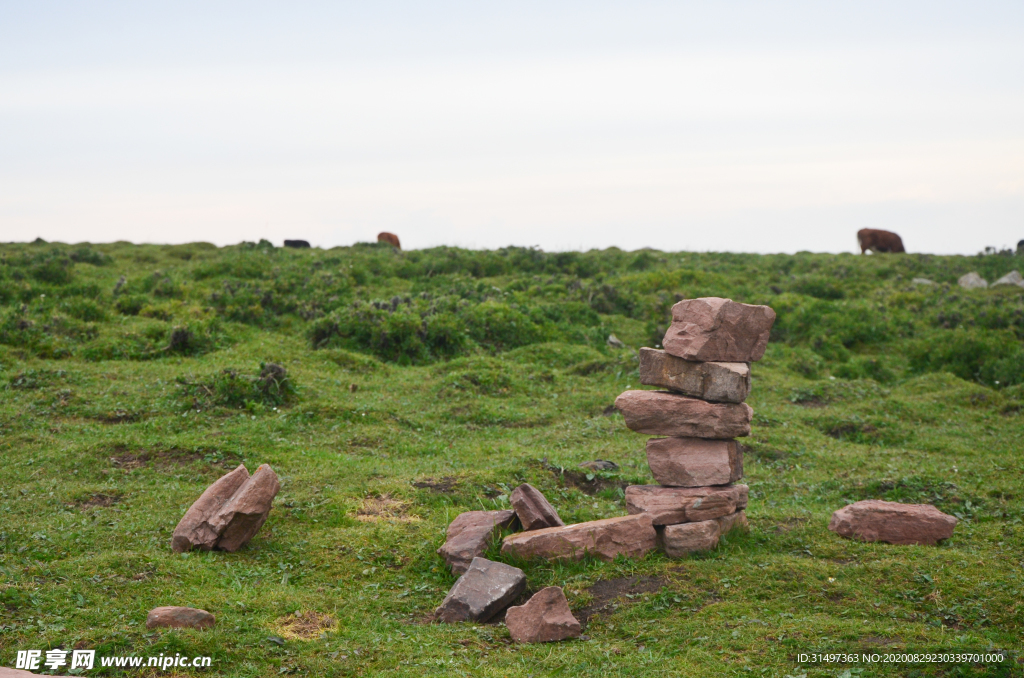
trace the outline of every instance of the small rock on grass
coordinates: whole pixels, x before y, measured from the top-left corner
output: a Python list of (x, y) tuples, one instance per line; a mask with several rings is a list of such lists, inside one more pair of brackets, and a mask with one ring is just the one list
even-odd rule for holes
[(524, 531), (534, 530), (564, 525), (557, 512), (540, 491), (529, 484), (524, 483), (518, 487), (511, 493), (510, 502), (519, 518)]
[(884, 542), (900, 545), (918, 544), (923, 545), (935, 545), (941, 540), (951, 537), (958, 520), (954, 517), (943, 513), (933, 506), (924, 504), (907, 504), (877, 500), (864, 500), (849, 505), (833, 513), (828, 529), (844, 537), (869, 542)]
[(172, 606), (156, 607), (149, 612), (146, 623), (147, 628), (188, 628), (201, 629), (212, 628), (215, 624), (215, 616), (205, 610), (187, 607)]
[(501, 510), (497, 511), (471, 511), (460, 514), (449, 526), (446, 533), (447, 541), (437, 551), (446, 561), (454, 574), (462, 574), (467, 570), (474, 558), (481, 556), (491, 544), (495, 534), (500, 528), (509, 527), (516, 519), (516, 513), (512, 510)]
[(988, 287), (988, 283), (976, 272), (973, 271), (958, 278), (958, 285), (965, 289), (983, 289)]
[(191, 506), (175, 528), (172, 538), (172, 549), (176, 552), (182, 552), (197, 548), (203, 550), (212, 550), (216, 545), (220, 533), (210, 525), (210, 521), (250, 476), (244, 465), (240, 465), (210, 485)]
[(526, 577), (522, 570), (505, 564), (491, 561), (477, 556), (472, 561), (469, 567), (451, 589), (435, 612), (435, 616), (438, 621), (446, 623), (453, 623), (466, 621), (485, 622), (506, 607), (524, 591), (526, 586)]
[(579, 621), (573, 616), (562, 587), (546, 587), (532, 596), (526, 604), (509, 608), (506, 614), (505, 623), (513, 640), (522, 643), (538, 643), (559, 641), (580, 636), (581, 628)]

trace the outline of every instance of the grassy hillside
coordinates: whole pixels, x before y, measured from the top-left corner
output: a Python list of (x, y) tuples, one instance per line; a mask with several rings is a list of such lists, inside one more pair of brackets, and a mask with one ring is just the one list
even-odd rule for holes
[[(406, 252), (371, 244), (328, 250), (284, 250), (262, 243), (218, 249), (212, 246), (61, 245), (42, 243), (0, 246), (0, 665), (13, 666), (15, 650), (84, 647), (106, 654), (212, 654), (215, 675), (601, 675), (838, 675), (845, 669), (796, 665), (796, 653), (817, 650), (1022, 649), (1024, 381), (1024, 289), (963, 291), (956, 278), (973, 269), (990, 281), (1024, 265), (1024, 257), (993, 253), (976, 257), (716, 254), (603, 251), (556, 254), (517, 248), (481, 252), (444, 248)], [(618, 392), (638, 385), (634, 348), (659, 342), (676, 299), (712, 295), (771, 305), (779, 315), (765, 359), (754, 366), (754, 424), (745, 459), (752, 531), (731, 537), (715, 552), (674, 562), (655, 553), (640, 561), (523, 564), (531, 589), (562, 585), (590, 640), (543, 646), (512, 646), (502, 625), (429, 625), (428, 616), (454, 581), (434, 552), (449, 521), (461, 511), (506, 506), (509, 490), (525, 480), (542, 489), (567, 522), (622, 515), (624, 485), (651, 482), (639, 436), (607, 409)], [(273, 464), (283, 483), (270, 519), (250, 545), (237, 553), (172, 554), (168, 545), (173, 526), (206, 485), (239, 462)], [(863, 497), (930, 503), (962, 519), (952, 540), (938, 548), (845, 542), (825, 529), (832, 510)], [(206, 608), (219, 618), (212, 632), (148, 632), (145, 611), (169, 603)], [(974, 666), (866, 667), (860, 675), (994, 675)], [(591, 459), (612, 459), (621, 471), (589, 475), (576, 465)], [(287, 379), (267, 377), (270, 362), (286, 368)], [(628, 348), (609, 348), (607, 335), (615, 334)]]

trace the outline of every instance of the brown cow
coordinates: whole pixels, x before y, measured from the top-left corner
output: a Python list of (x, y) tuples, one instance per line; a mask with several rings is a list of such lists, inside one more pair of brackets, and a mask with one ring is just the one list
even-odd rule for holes
[(871, 229), (861, 229), (857, 234), (858, 241), (862, 250), (862, 255), (870, 250), (875, 253), (906, 253), (900, 236), (895, 233), (883, 230)]
[(394, 234), (387, 232), (382, 232), (378, 234), (377, 239), (378, 243), (386, 243), (391, 245), (397, 249), (401, 250), (399, 238)]

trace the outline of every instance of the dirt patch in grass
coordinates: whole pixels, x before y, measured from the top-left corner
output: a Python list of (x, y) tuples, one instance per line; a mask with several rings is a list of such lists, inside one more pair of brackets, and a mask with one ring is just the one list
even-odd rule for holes
[(439, 493), (452, 493), (458, 485), (458, 479), (451, 477), (444, 477), (439, 479), (427, 478), (410, 483), (415, 487), (419, 489), (425, 489)]
[(116, 409), (109, 412), (105, 412), (97, 414), (92, 417), (95, 420), (105, 424), (113, 424), (130, 423), (139, 421), (144, 417), (143, 413), (130, 411), (122, 409)]
[(574, 612), (574, 616), (585, 626), (594, 615), (618, 608), (618, 601), (623, 599), (628, 600), (646, 593), (655, 593), (665, 586), (666, 582), (663, 578), (648, 576), (633, 576), (599, 581), (587, 589), (593, 598), (592, 602), (584, 607)]
[(121, 497), (117, 495), (106, 494), (102, 493), (94, 493), (87, 498), (81, 499), (75, 502), (74, 506), (83, 509), (109, 507), (121, 501)]
[(630, 485), (628, 481), (615, 477), (610, 472), (595, 472), (587, 470), (563, 468), (549, 463), (546, 458), (539, 463), (555, 476), (561, 485), (574, 487), (589, 495), (595, 495), (609, 488), (623, 490)]
[(887, 646), (902, 643), (903, 639), (897, 636), (892, 638), (875, 636), (866, 636), (859, 639), (860, 643), (867, 646)]
[(300, 611), (277, 619), (274, 623), (274, 629), (281, 637), (291, 640), (308, 640), (317, 638), (329, 631), (336, 630), (338, 621), (329, 615), (313, 611)]
[(234, 468), (241, 462), (237, 456), (211, 448), (201, 448), (193, 450), (187, 450), (175, 447), (167, 448), (132, 450), (124, 446), (115, 446), (113, 450), (115, 454), (109, 457), (109, 461), (117, 468), (128, 470), (138, 469), (151, 464), (161, 467), (176, 466), (181, 466), (195, 462), (204, 462), (208, 464), (225, 468)]
[(419, 521), (418, 516), (411, 516), (407, 514), (411, 502), (394, 498), (386, 493), (366, 498), (356, 512), (356, 519), (365, 522), (373, 522), (381, 520), (404, 522)]

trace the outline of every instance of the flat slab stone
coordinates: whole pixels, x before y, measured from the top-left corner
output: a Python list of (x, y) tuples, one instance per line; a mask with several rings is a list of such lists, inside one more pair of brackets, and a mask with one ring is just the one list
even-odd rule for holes
[(523, 643), (533, 643), (554, 642), (579, 637), (581, 632), (581, 624), (572, 614), (562, 587), (545, 587), (536, 593), (522, 606), (510, 607), (506, 613), (505, 622), (513, 641)]
[(672, 437), (648, 439), (646, 446), (648, 464), (655, 479), (661, 485), (679, 487), (696, 487), (728, 484), (740, 479), (743, 474), (743, 456), (739, 444), (734, 440), (722, 440)]
[(174, 606), (164, 606), (152, 609), (147, 615), (146, 627), (150, 629), (157, 628), (184, 628), (203, 629), (212, 628), (215, 624), (215, 616), (204, 610), (195, 608)]
[(701, 400), (663, 391), (630, 390), (619, 395), (614, 406), (622, 412), (627, 427), (636, 432), (658, 436), (728, 439), (749, 435), (753, 410), (746, 403), (711, 403)]
[(744, 401), (749, 394), (751, 386), (750, 365), (743, 362), (695, 362), (679, 358), (664, 351), (645, 347), (640, 349), (640, 383), (647, 385), (659, 386), (682, 394), (709, 401), (738, 403)]
[(526, 590), (526, 576), (519, 568), (478, 557), (473, 559), (469, 567), (453, 586), (435, 612), (436, 619), (441, 622), (452, 623), (467, 621), (485, 622), (506, 607)]
[(930, 504), (907, 504), (877, 500), (864, 500), (849, 505), (833, 513), (828, 529), (844, 537), (870, 542), (884, 542), (901, 545), (915, 544), (934, 545), (939, 541), (951, 537), (958, 520), (954, 517), (943, 513)]
[(680, 301), (672, 307), (672, 322), (662, 342), (664, 349), (672, 355), (691, 361), (752, 362), (759, 360), (763, 355), (776, 314), (770, 307), (766, 306), (744, 304), (717, 297), (708, 297)]
[(510, 502), (519, 518), (524, 531), (540, 529), (564, 525), (557, 512), (540, 491), (529, 484), (524, 483), (513, 490), (510, 496)]
[(667, 525), (710, 520), (731, 514), (747, 506), (749, 490), (747, 485), (737, 485), (690, 488), (649, 485), (637, 486), (626, 487), (625, 494), (627, 512), (634, 515), (645, 514), (650, 516), (654, 525)]
[(237, 550), (251, 539), (266, 520), (271, 509), (273, 500), (280, 488), (279, 480), (269, 464), (263, 464), (242, 485), (225, 505), (209, 521), (209, 526), (220, 534), (215, 548), (231, 552)]
[(669, 525), (660, 530), (661, 546), (668, 557), (678, 558), (691, 553), (712, 550), (718, 546), (720, 535), (720, 524), (716, 519), (697, 522)]
[(511, 526), (517, 518), (514, 510), (499, 510), (497, 511), (471, 511), (460, 514), (449, 526), (446, 533), (447, 541), (437, 551), (445, 560), (454, 574), (461, 574), (466, 571), (474, 558), (481, 556), (491, 544), (496, 533), (502, 528)]
[(242, 464), (210, 485), (196, 501), (192, 504), (174, 530), (171, 543), (172, 549), (176, 552), (184, 552), (195, 548), (208, 551), (214, 549), (220, 536), (219, 530), (211, 525), (210, 521), (248, 479), (250, 474)]
[(612, 560), (619, 554), (631, 557), (640, 557), (656, 547), (656, 534), (649, 514), (640, 514), (593, 521), (514, 534), (506, 537), (501, 550), (503, 554), (515, 555), (522, 558), (541, 558), (549, 560), (581, 560), (587, 552), (603, 560)]

